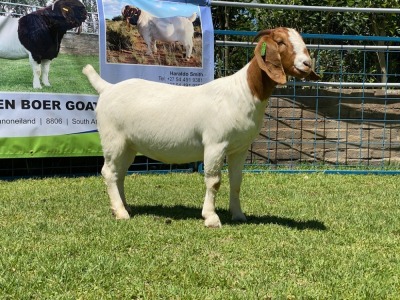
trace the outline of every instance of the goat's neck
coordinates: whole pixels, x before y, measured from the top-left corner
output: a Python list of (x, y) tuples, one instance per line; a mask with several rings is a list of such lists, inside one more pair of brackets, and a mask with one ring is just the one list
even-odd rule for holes
[(268, 77), (268, 76), (264, 71), (260, 69), (255, 58), (253, 58), (249, 64), (247, 71), (247, 81), (250, 89), (253, 95), (261, 101), (265, 101), (271, 96), (272, 92), (276, 85), (276, 83)]

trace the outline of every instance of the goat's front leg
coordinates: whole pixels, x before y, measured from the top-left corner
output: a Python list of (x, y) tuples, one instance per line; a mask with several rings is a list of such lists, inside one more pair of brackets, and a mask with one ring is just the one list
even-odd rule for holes
[(245, 159), (247, 155), (247, 149), (241, 152), (228, 155), (228, 166), (230, 185), (230, 211), (232, 215), (232, 220), (240, 222), (246, 222), (247, 220), (241, 208), (239, 194), (240, 194), (240, 190), (242, 179), (242, 172), (244, 164)]
[(221, 181), (221, 170), (225, 153), (225, 145), (213, 145), (205, 148), (204, 161), (204, 168), (206, 189), (206, 193), (203, 207), (202, 211), (202, 215), (205, 220), (205, 226), (207, 227), (218, 228), (222, 226), (219, 218), (215, 211), (215, 201), (216, 195), (220, 187)]
[(41, 65), (42, 75), (42, 81), (45, 86), (50, 86), (49, 79), (48, 80), (50, 66), (51, 60), (43, 60)]
[(147, 46), (146, 56), (147, 55), (152, 55), (153, 53), (152, 49), (153, 45), (153, 43), (152, 39), (149, 35), (145, 35), (144, 38), (145, 42)]
[(29, 60), (32, 68), (33, 74), (33, 88), (36, 89), (41, 89), (42, 87), (40, 82), (41, 70), (41, 65), (36, 62), (33, 58), (29, 52)]

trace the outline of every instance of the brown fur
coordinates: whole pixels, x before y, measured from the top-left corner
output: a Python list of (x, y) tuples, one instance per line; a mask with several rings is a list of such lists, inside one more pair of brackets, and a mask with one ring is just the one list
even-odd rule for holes
[(121, 11), (122, 17), (124, 22), (126, 22), (126, 24), (127, 30), (130, 26), (130, 18), (136, 15), (140, 14), (140, 12), (136, 7), (128, 5), (125, 5), (123, 9)]
[[(294, 51), (292, 43), (288, 40), (288, 30), (285, 28), (278, 28), (273, 30), (266, 30), (259, 32), (255, 38), (255, 40), (260, 38), (254, 52), (254, 57), (251, 61), (248, 70), (248, 75), (247, 80), (250, 88), (254, 96), (261, 100), (267, 100), (272, 93), (274, 87), (279, 84), (282, 85), (286, 83), (286, 76), (291, 75), (297, 77), (301, 75), (294, 67), (293, 63), (296, 55)], [(318, 80), (319, 76), (312, 71), (306, 78), (309, 80)], [(265, 56), (261, 56), (262, 44), (265, 42), (267, 46)], [(305, 49), (305, 53), (309, 55), (307, 49)]]

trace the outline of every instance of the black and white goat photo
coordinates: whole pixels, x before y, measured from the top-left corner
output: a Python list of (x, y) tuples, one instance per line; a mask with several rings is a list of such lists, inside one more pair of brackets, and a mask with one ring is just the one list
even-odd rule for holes
[[(59, 55), (61, 42), (66, 32), (74, 28), (80, 28), (82, 24), (87, 18), (87, 11), (83, 3), (78, 0), (57, 0), (54, 2), (50, 2), (46, 7), (35, 10), (19, 18), (14, 18), (10, 16), (1, 16), (0, 21), (0, 42), (9, 48), (0, 47), (0, 58), (13, 59), (28, 57), (33, 73), (33, 89), (42, 89), (41, 81), (45, 86), (50, 86), (49, 78), (50, 62)], [(80, 33), (79, 29), (76, 33)]]

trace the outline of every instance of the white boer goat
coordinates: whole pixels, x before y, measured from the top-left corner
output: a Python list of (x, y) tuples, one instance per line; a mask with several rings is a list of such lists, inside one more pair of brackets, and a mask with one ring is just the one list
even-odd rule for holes
[(262, 31), (257, 35), (260, 39), (255, 49), (255, 56), (248, 64), (235, 74), (197, 87), (181, 87), (138, 79), (132, 79), (113, 84), (104, 81), (89, 64), (82, 71), (100, 95), (96, 110), (98, 125), (105, 161), (102, 171), (107, 186), (113, 212), (117, 219), (126, 219), (130, 217), (124, 193), (124, 179), (128, 168), (138, 152), (156, 160), (168, 163), (183, 163), (204, 160), (206, 192), (202, 213), (207, 227), (221, 227), (221, 222), (215, 211), (215, 198), (221, 182), (221, 168), (227, 155), (230, 184), (230, 210), (234, 221), (247, 221), (240, 204), (239, 195), (242, 178), (242, 169), (249, 146), (261, 128), (268, 99), (276, 85), (286, 83), (286, 75), (315, 80), (320, 79), (311, 68), (311, 60), (302, 38), (295, 29), (283, 28)]
[(186, 53), (186, 59), (190, 59), (193, 48), (193, 36), (194, 32), (193, 23), (196, 20), (197, 14), (193, 13), (191, 17), (179, 17), (179, 16), (164, 18), (157, 18), (145, 11), (132, 6), (127, 5), (122, 10), (122, 17), (127, 20), (129, 24), (136, 25), (140, 34), (143, 38), (148, 48), (146, 54), (150, 55), (157, 52), (156, 43), (157, 40), (165, 42), (179, 42), (185, 47)]

